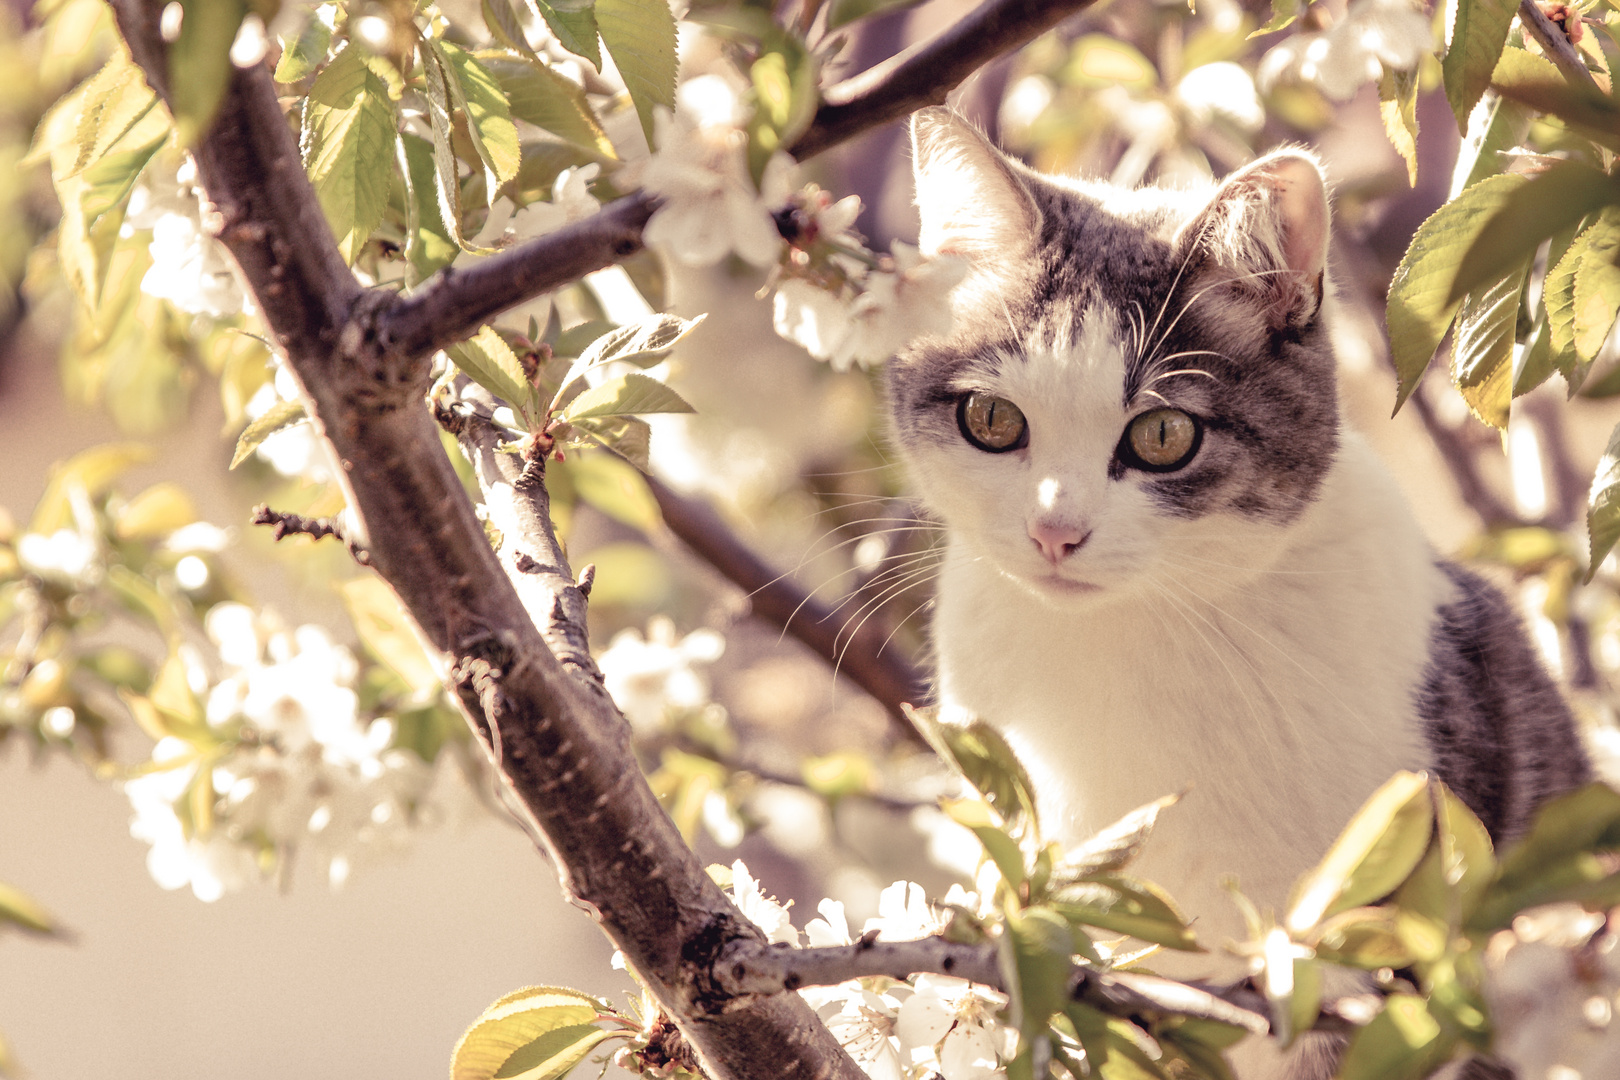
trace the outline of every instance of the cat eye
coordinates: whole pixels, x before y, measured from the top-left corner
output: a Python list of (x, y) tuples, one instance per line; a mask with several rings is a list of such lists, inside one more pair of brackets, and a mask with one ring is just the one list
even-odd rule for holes
[(1019, 407), (1004, 399), (983, 393), (976, 392), (965, 395), (959, 402), (957, 412), (958, 425), (964, 437), (975, 447), (990, 453), (1000, 453), (1018, 449), (1027, 444), (1028, 425)]
[(1170, 472), (1184, 467), (1196, 454), (1201, 444), (1202, 425), (1195, 417), (1175, 409), (1162, 408), (1140, 415), (1130, 422), (1117, 450), (1120, 460), (1127, 466), (1150, 472)]

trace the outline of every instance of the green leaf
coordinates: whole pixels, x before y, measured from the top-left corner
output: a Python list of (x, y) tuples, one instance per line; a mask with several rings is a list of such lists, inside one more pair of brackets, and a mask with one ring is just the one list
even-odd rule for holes
[(279, 401), (245, 428), (239, 437), (229, 467), (233, 470), (245, 462), (264, 441), (275, 433), (300, 422), (308, 419), (302, 402), (295, 400), (287, 401)]
[(595, 18), (602, 40), (622, 76), (649, 143), (654, 139), (653, 117), (656, 106), (674, 109), (677, 66), (677, 31), (675, 21), (667, 0), (596, 0)]
[(469, 242), (462, 232), (462, 197), (460, 181), (460, 164), (454, 149), (454, 125), (452, 113), (451, 80), (439, 52), (424, 41), (419, 43), (417, 52), (422, 65), (427, 92), (428, 114), (433, 137), (433, 156), (435, 187), (439, 203), (440, 219), (459, 248), (477, 254), (488, 254), (493, 250)]
[(1251, 39), (1255, 37), (1277, 32), (1286, 28), (1296, 20), (1301, 9), (1300, 0), (1271, 0), (1271, 17), (1268, 22), (1248, 35)]
[(597, 160), (615, 160), (616, 152), (588, 102), (583, 88), (541, 63), (491, 57), (483, 59), (484, 64), (498, 80), (508, 99), (512, 116), (549, 132), (586, 151)]
[(1502, 154), (1520, 145), (1529, 129), (1529, 113), (1521, 106), (1489, 90), (1470, 115), (1468, 129), (1459, 152), (1459, 161), (1453, 175), (1452, 197), (1483, 179), (1503, 172)]
[(152, 450), (140, 443), (118, 443), (93, 447), (52, 466), (48, 472), (45, 490), (35, 508), (27, 531), (48, 535), (74, 524), (72, 504), (76, 492), (93, 501), (107, 492), (115, 481), (127, 470), (152, 458)]
[(58, 936), (63, 932), (55, 920), (45, 909), (19, 890), (0, 881), (0, 925), (9, 924), (23, 930), (46, 936)]
[(357, 258), (374, 228), (380, 223), (388, 203), (396, 125), (395, 108), (384, 82), (371, 70), (361, 49), (348, 43), (316, 78), (303, 108), (301, 146), (303, 160), (342, 256), (351, 265)]
[(1013, 968), (1014, 1012), (1023, 1043), (1044, 1033), (1050, 1016), (1063, 1010), (1068, 1000), (1072, 937), (1067, 921), (1055, 911), (1038, 906), (1006, 912), (1006, 929), (1010, 948), (1004, 955)]
[(447, 227), (442, 216), (436, 176), (433, 144), (415, 135), (400, 132), (395, 155), (401, 158), (401, 172), (406, 186), (406, 256), (411, 268), (411, 284), (419, 283), (453, 262), (460, 248)]
[(1498, 883), (1505, 888), (1526, 883), (1544, 875), (1552, 864), (1566, 856), (1591, 850), (1620, 847), (1620, 793), (1603, 783), (1591, 783), (1548, 802), (1537, 814), (1528, 832), (1503, 853)]
[(510, 404), (532, 425), (538, 420), (539, 402), (521, 362), (503, 338), (487, 324), (471, 339), (450, 347), (446, 352), (454, 363), (475, 382)]
[(1151, 883), (1117, 875), (1100, 875), (1092, 880), (1063, 886), (1053, 890), (1050, 906), (1071, 922), (1137, 938), (1143, 941), (1182, 951), (1203, 952), (1194, 934), (1167, 894)]
[(1064, 854), (1062, 860), (1053, 872), (1053, 883), (1060, 884), (1094, 875), (1122, 869), (1138, 856), (1155, 826), (1160, 811), (1176, 804), (1182, 797), (1178, 794), (1165, 796), (1133, 811)]
[(116, 515), (113, 534), (120, 540), (162, 540), (182, 527), (196, 522), (199, 518), (195, 505), (183, 487), (173, 482), (162, 482), (146, 489), (130, 500)]
[(143, 144), (115, 149), (94, 161), (81, 174), (83, 185), (78, 199), (85, 226), (94, 231), (105, 215), (117, 209), (117, 221), (121, 224), (124, 217), (123, 210), (130, 193), (143, 170), (155, 154), (168, 140), (168, 131), (158, 133)]
[(1486, 218), (1504, 203), (1507, 197), (1527, 181), (1522, 176), (1504, 175), (1482, 180), (1439, 209), (1420, 226), (1396, 270), (1390, 286), (1386, 321), (1398, 378), (1397, 411), (1417, 385), (1461, 305), (1448, 299), (1455, 268), (1480, 232)]
[(567, 1026), (550, 1031), (515, 1051), (495, 1076), (498, 1080), (554, 1080), (567, 1074), (604, 1040), (614, 1037), (614, 1033), (589, 1024)]
[(1417, 866), (1428, 846), (1434, 824), (1426, 774), (1399, 772), (1377, 790), (1356, 813), (1320, 863), (1297, 882), (1286, 922), (1290, 930), (1300, 935), (1329, 915), (1377, 900), (1394, 890)]
[(205, 134), (219, 107), (234, 71), (229, 52), (248, 8), (244, 0), (179, 0), (183, 14), (178, 37), (168, 51), (169, 104), (181, 142), (187, 146), (194, 145)]
[(664, 383), (639, 373), (628, 373), (586, 390), (573, 400), (559, 415), (559, 419), (569, 422), (596, 417), (638, 415), (663, 412), (690, 413), (693, 408)]
[(1406, 163), (1409, 186), (1416, 187), (1418, 163), (1416, 143), (1419, 127), (1416, 111), (1418, 80), (1416, 72), (1392, 71), (1386, 70), (1379, 81), (1380, 113), (1386, 134), (1393, 147)]
[(1339, 1067), (1336, 1080), (1418, 1080), (1449, 1057), (1456, 1038), (1446, 1034), (1421, 997), (1409, 994), (1393, 994), (1386, 1000), (1385, 1008), (1354, 1036)]
[(307, 18), (299, 34), (292, 44), (285, 47), (274, 73), (274, 80), (285, 85), (300, 82), (314, 73), (327, 56), (335, 30), (339, 7), (337, 3), (323, 3), (314, 8)]
[(1458, 313), (1452, 353), (1452, 374), (1456, 386), (1476, 417), (1493, 427), (1506, 429), (1512, 395), (1512, 365), (1518, 314), (1530, 266), (1528, 261), (1508, 276), (1486, 288), (1465, 297)]
[(1620, 539), (1620, 425), (1613, 432), (1595, 473), (1589, 496), (1587, 518), (1589, 537), (1589, 564), (1584, 580), (1590, 582), (1598, 567)]
[(1537, 318), (1528, 345), (1515, 353), (1513, 360), (1512, 381), (1512, 396), (1516, 399), (1537, 388), (1548, 380), (1558, 368), (1557, 357), (1553, 354), (1550, 344), (1550, 331), (1545, 318)]
[(1487, 220), (1463, 257), (1447, 299), (1454, 300), (1511, 274), (1532, 258), (1541, 244), (1580, 222), (1586, 215), (1620, 203), (1620, 184), (1604, 173), (1576, 160), (1559, 160), (1508, 195)]
[(597, 510), (650, 536), (662, 532), (663, 520), (658, 504), (641, 473), (620, 459), (609, 455), (592, 454), (570, 459), (566, 466), (577, 495)]
[(941, 799), (941, 808), (952, 820), (973, 832), (983, 846), (987, 855), (1007, 882), (1015, 886), (1021, 885), (1026, 879), (1027, 874), (1023, 852), (1018, 843), (1002, 824), (1002, 819), (987, 802), (975, 798)]
[(1064, 79), (1079, 86), (1100, 88), (1117, 85), (1130, 89), (1146, 91), (1156, 87), (1159, 81), (1158, 73), (1151, 61), (1130, 44), (1105, 34), (1095, 33), (1082, 36), (1075, 42), (1070, 60), (1064, 71)]
[(485, 24), (496, 41), (504, 47), (518, 52), (532, 60), (538, 59), (528, 41), (518, 17), (509, 0), (480, 0)]
[(1457, 119), (1459, 131), (1465, 130), (1469, 114), (1491, 82), (1492, 74), (1502, 53), (1517, 6), (1512, 0), (1457, 0), (1449, 45), (1442, 62), (1443, 81), (1447, 98)]
[(1323, 925), (1314, 947), (1318, 957), (1331, 962), (1367, 970), (1376, 970), (1386, 967), (1397, 969), (1408, 966), (1412, 961), (1411, 954), (1399, 935), (1395, 912), (1387, 906), (1352, 908), (1329, 918)]
[(98, 160), (155, 106), (158, 97), (146, 82), (143, 73), (120, 48), (84, 86), (76, 133), (77, 154), (67, 175), (74, 175)]
[(379, 576), (371, 575), (344, 581), (339, 588), (357, 634), (374, 657), (400, 677), (419, 701), (433, 696), (441, 684), (432, 661), (425, 650), (411, 620), (395, 594)]
[(642, 472), (650, 473), (650, 447), (651, 429), (649, 423), (634, 417), (606, 417), (575, 422), (576, 429), (589, 433), (597, 444), (611, 451)]
[(1593, 89), (1572, 84), (1549, 60), (1520, 48), (1510, 46), (1503, 51), (1491, 78), (1491, 86), (1505, 97), (1533, 110), (1557, 116), (1578, 133), (1612, 149), (1620, 149), (1620, 104)]
[(564, 11), (563, 5), (550, 3), (546, 0), (529, 0), (530, 5), (542, 18), (564, 49), (590, 62), (599, 73), (603, 69), (598, 38), (599, 32), (595, 13), (590, 6)]
[[(599, 1002), (575, 991), (554, 987), (534, 987), (508, 994), (487, 1009), (459, 1040), (452, 1055), (451, 1080), (493, 1080), (497, 1077), (519, 1077), (530, 1080), (563, 1075), (602, 1039), (591, 1040), (580, 1028), (600, 1031), (591, 1024), (603, 1012)], [(569, 1033), (553, 1042), (539, 1042), (546, 1036), (560, 1031)], [(520, 1053), (524, 1055), (511, 1072), (507, 1068)], [(583, 1043), (588, 1043), (570, 1060), (569, 1055)], [(560, 1071), (537, 1071), (554, 1067)]]
[(1006, 740), (994, 727), (976, 718), (964, 724), (944, 724), (938, 721), (936, 709), (918, 710), (905, 705), (906, 715), (938, 755), (972, 785), (1015, 831), (1027, 831), (1038, 836), (1038, 811), (1036, 797), (1028, 774)]
[(1614, 259), (1620, 252), (1620, 230), (1606, 230), (1585, 244), (1580, 262), (1576, 265), (1572, 298), (1572, 327), (1574, 348), (1579, 359), (1588, 365), (1594, 361), (1613, 328), (1620, 305), (1620, 267), (1616, 266)]
[(516, 177), (521, 163), (521, 148), (506, 95), (497, 79), (469, 52), (449, 41), (438, 40), (429, 42), (430, 47), (440, 56), (452, 99), (465, 116), (471, 140), (489, 175), (488, 186), (491, 198), (497, 189)]

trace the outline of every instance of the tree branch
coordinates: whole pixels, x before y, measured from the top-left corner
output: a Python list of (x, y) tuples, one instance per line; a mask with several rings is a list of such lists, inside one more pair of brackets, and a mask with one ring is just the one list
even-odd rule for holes
[[(613, 202), (595, 216), (484, 259), (470, 268), (445, 270), (411, 295), (380, 314), (376, 330), (378, 344), (387, 351), (420, 358), (471, 335), (499, 312), (627, 257), (642, 249), (642, 229), (658, 205), (652, 196), (640, 191)], [(1029, 42), (1070, 15), (1091, 6), (1094, 0), (987, 0), (980, 7), (932, 39), (880, 65), (827, 89), (813, 123), (788, 150), (802, 160), (926, 105), (943, 103), (948, 93), (989, 59)]]
[[(1570, 84), (1603, 95), (1602, 90), (1582, 60), (1567, 34), (1549, 19), (1535, 0), (1520, 0), (1519, 15), (1522, 26), (1537, 42)], [(1571, 17), (1580, 18), (1579, 13), (1572, 10)]]
[(887, 629), (866, 621), (846, 636), (836, 611), (769, 566), (732, 532), (710, 505), (676, 492), (651, 475), (646, 479), (668, 526), (691, 549), (747, 593), (754, 614), (787, 631), (884, 705), (898, 722), (897, 728), (906, 738), (923, 746), (924, 742), (906, 717), (900, 705), (921, 703), (928, 695), (922, 674), (896, 649), (887, 649)]
[(1515, 510), (1494, 493), (1479, 469), (1476, 450), (1468, 445), (1461, 431), (1443, 422), (1420, 384), (1409, 399), (1452, 477), (1461, 498), (1488, 529), (1525, 524)]

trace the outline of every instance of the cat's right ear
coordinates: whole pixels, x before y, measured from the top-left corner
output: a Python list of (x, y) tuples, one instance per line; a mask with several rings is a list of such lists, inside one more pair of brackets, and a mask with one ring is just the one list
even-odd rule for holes
[(1005, 157), (983, 135), (947, 107), (933, 107), (914, 113), (911, 124), (916, 200), (920, 216), (919, 248), (925, 256), (954, 255), (968, 260), (974, 274), (1002, 270), (1030, 250), (1040, 227), (1040, 213), (1029, 191)]

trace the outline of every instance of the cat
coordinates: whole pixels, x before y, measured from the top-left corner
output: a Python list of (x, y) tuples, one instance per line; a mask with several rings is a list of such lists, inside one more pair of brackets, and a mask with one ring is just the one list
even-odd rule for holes
[[(946, 108), (918, 112), (911, 126), (922, 253), (966, 258), (970, 273), (952, 294), (953, 332), (915, 343), (889, 364), (888, 393), (894, 441), (922, 504), (946, 529), (933, 629), (942, 715), (980, 717), (1002, 729), (1032, 775), (1047, 833), (1070, 844), (1167, 792), (1186, 795), (1164, 814), (1135, 872), (1162, 885), (1183, 905), (1210, 951), (1183, 962), (1175, 975), (1232, 976), (1219, 946), (1245, 936), (1237, 908), (1217, 882), (1227, 874), (1262, 908), (1284, 912), (1291, 883), (1320, 858), (1359, 805), (1398, 769), (1430, 769), (1452, 787), (1499, 840), (1520, 832), (1537, 803), (1591, 776), (1572, 716), (1505, 599), (1478, 576), (1435, 555), (1385, 469), (1338, 415), (1327, 264), (1330, 206), (1319, 164), (1301, 149), (1268, 153), (1209, 191), (1132, 190), (1036, 173), (1002, 153)], [(1331, 1070), (1330, 1055), (1290, 1071), (1295, 1076)]]

